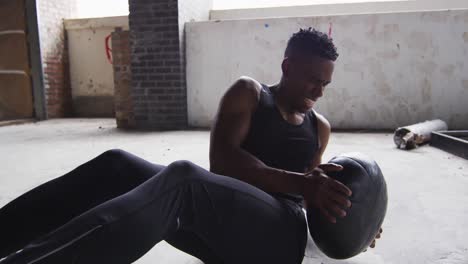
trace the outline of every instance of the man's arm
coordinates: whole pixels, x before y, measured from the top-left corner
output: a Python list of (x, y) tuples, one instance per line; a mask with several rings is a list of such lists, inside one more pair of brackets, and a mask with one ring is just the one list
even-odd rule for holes
[(327, 119), (323, 116), (315, 112), (317, 119), (317, 125), (319, 144), (319, 148), (316, 154), (310, 164), (309, 169), (311, 171), (322, 163), (322, 160), (323, 154), (328, 144), (330, 135), (331, 133), (331, 126)]
[(210, 153), (210, 170), (215, 173), (233, 177), (251, 184), (267, 192), (282, 192), (302, 194), (304, 185), (305, 178), (304, 174), (281, 170), (267, 166), (257, 158), (241, 148), (241, 144), (245, 139), (250, 128), (251, 118), (257, 106), (260, 94), (261, 86), (259, 83), (252, 79), (245, 77), (235, 82), (229, 89), (223, 97), (220, 103), (217, 115), (211, 132)]

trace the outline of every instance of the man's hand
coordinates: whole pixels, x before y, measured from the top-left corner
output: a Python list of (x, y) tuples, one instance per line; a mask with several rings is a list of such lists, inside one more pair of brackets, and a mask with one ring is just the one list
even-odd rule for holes
[(352, 193), (350, 189), (340, 182), (331, 178), (326, 175), (327, 172), (340, 171), (344, 168), (336, 164), (329, 163), (327, 164), (321, 164), (310, 172), (306, 173), (306, 183), (304, 187), (303, 194), (305, 200), (307, 204), (319, 209), (324, 216), (332, 223), (336, 223), (336, 217), (342, 217), (346, 216), (346, 211), (342, 208), (349, 208), (351, 204), (349, 197)]
[[(383, 233), (383, 229), (381, 228), (380, 227), (379, 232), (376, 236), (372, 243), (371, 242), (370, 248), (375, 248), (376, 244), (376, 240), (380, 238), (381, 236), (382, 231)], [(364, 252), (368, 251), (366, 250), (368, 249), (364, 250)]]
[(378, 233), (373, 241), (370, 246), (372, 248), (374, 248), (376, 244), (376, 240), (380, 238), (381, 236), (381, 232), (382, 234), (383, 230), (381, 227), (379, 230), (379, 233)]

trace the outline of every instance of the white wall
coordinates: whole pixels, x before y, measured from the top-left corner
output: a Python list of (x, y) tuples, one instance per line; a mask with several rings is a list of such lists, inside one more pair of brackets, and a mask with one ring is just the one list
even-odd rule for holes
[[(255, 8), (275, 7), (284, 6), (314, 5), (319, 4), (344, 3), (370, 2), (389, 1), (393, 0), (238, 0), (234, 1), (230, 0), (213, 0), (213, 9), (220, 10), (226, 9)], [(404, 1), (413, 1), (411, 0), (401, 0)]]
[(317, 106), (318, 111), (326, 116), (335, 128), (393, 129), (400, 126), (435, 118), (440, 118), (448, 122), (450, 129), (468, 128), (468, 10), (448, 11), (315, 17), (196, 22), (187, 24), (187, 79), (189, 124), (195, 126), (209, 126), (212, 122), (220, 98), (231, 83), (242, 75), (247, 75), (265, 83), (275, 83), (281, 76), (280, 65), (287, 40), (300, 27), (314, 27), (326, 32), (331, 22), (333, 26), (333, 36), (340, 55), (335, 68), (334, 80)]
[(311, 1), (309, 5), (297, 6), (282, 6), (262, 8), (248, 8), (225, 10), (212, 10), (210, 14), (210, 20), (217, 20), (242, 19), (267, 18), (290, 17), (305, 17), (331, 15), (354, 14), (365, 14), (380, 13), (399, 12), (447, 10), (462, 9), (468, 8), (468, 0), (400, 0), (378, 1), (364, 1), (360, 3), (352, 3), (352, 1), (346, 1), (334, 0), (335, 3), (327, 4), (322, 3), (320, 4), (313, 4), (317, 1)]
[[(105, 38), (117, 27), (121, 27), (125, 30), (128, 30), (128, 16), (122, 16), (120, 17), (92, 18), (86, 19), (71, 19), (65, 20), (65, 28), (67, 32), (70, 61), (71, 83), (73, 96), (90, 95), (113, 95), (113, 71), (112, 66), (107, 59), (105, 49)], [(111, 48), (111, 41), (109, 45)]]
[[(108, 116), (113, 113), (113, 97), (114, 93), (113, 70), (112, 65), (108, 60), (106, 56), (105, 45), (105, 38), (117, 27), (121, 27), (125, 30), (128, 30), (128, 16), (122, 16), (120, 17), (92, 18), (86, 19), (73, 19), (65, 20), (65, 28), (67, 32), (70, 66), (70, 77), (73, 105), (75, 115), (82, 116)], [(111, 41), (108, 47), (112, 47)]]

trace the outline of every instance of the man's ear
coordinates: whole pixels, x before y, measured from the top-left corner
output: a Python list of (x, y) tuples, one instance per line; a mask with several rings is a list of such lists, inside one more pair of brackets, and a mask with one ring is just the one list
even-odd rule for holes
[(283, 61), (281, 65), (283, 77), (286, 77), (286, 79), (289, 75), (290, 67), (291, 67), (290, 63), (290, 59), (287, 57), (286, 56), (283, 60)]

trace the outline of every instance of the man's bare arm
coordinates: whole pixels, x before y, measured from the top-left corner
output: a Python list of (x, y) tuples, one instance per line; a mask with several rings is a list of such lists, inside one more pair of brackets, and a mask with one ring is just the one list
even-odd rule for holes
[(330, 135), (331, 133), (331, 126), (327, 119), (323, 116), (317, 113), (316, 114), (317, 118), (318, 134), (319, 144), (319, 148), (316, 155), (314, 157), (310, 164), (309, 169), (311, 171), (322, 163), (322, 160), (323, 154), (328, 144)]
[(305, 178), (304, 174), (281, 170), (267, 166), (257, 158), (241, 148), (241, 144), (245, 139), (248, 133), (250, 127), (251, 117), (257, 106), (261, 87), (259, 83), (252, 79), (248, 78), (240, 78), (226, 93), (220, 103), (216, 119), (212, 128), (210, 148), (210, 170), (215, 173), (233, 177), (251, 184), (267, 192), (283, 192), (301, 194), (303, 193), (304, 183)]

